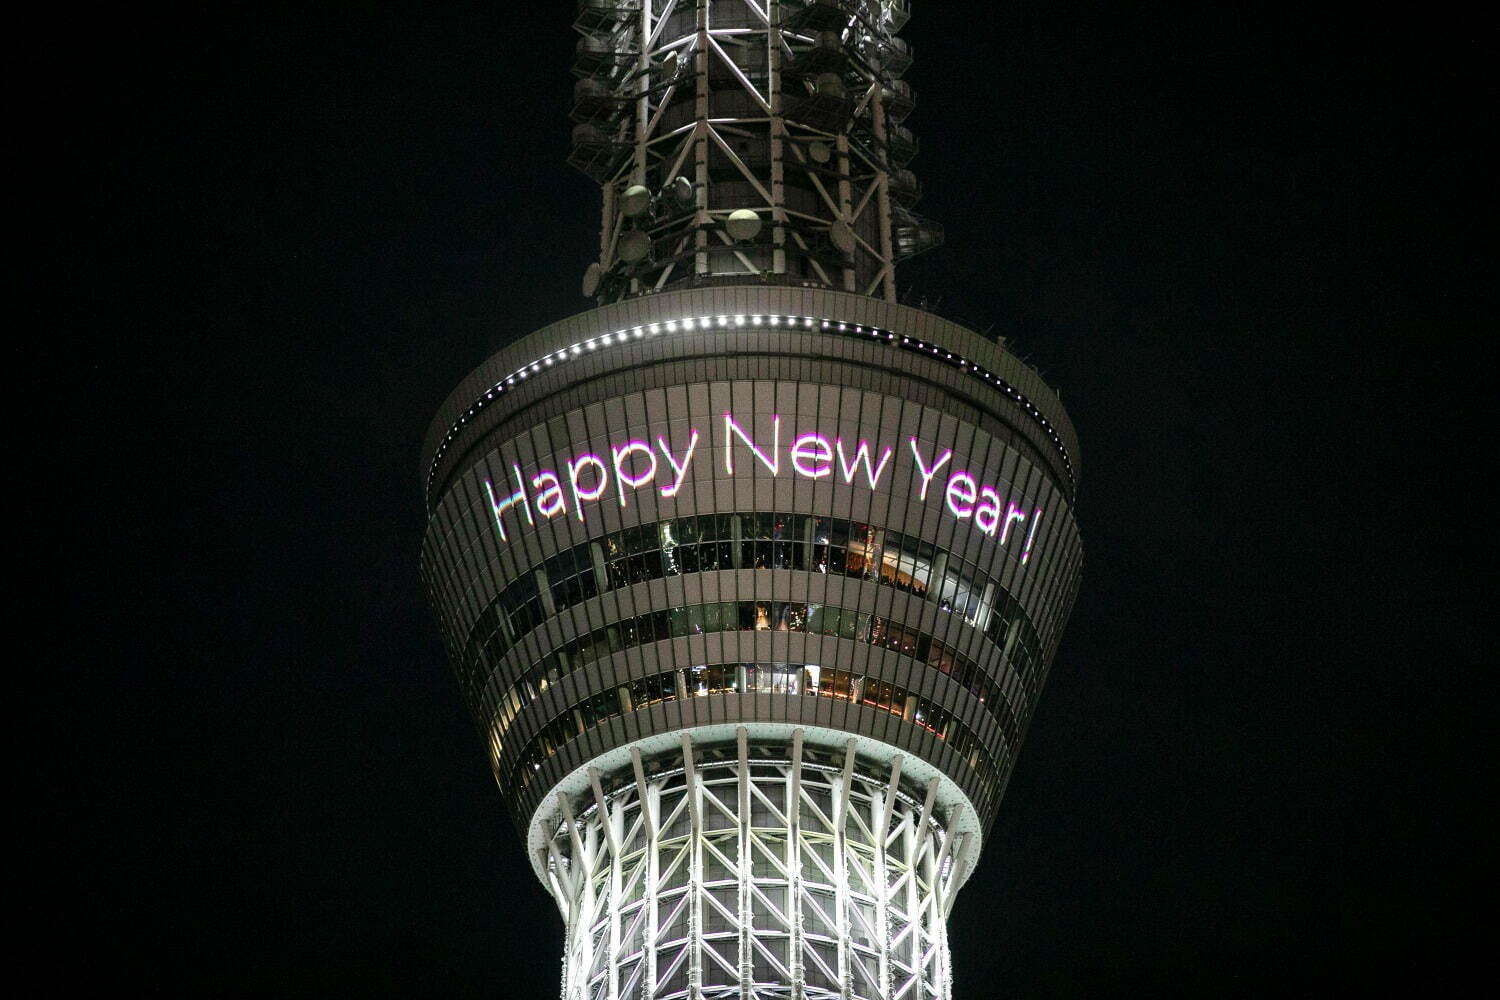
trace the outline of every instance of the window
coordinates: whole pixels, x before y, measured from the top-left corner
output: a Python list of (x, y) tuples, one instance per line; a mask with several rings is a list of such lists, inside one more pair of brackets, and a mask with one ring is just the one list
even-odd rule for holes
[[(1002, 647), (1033, 687), (1040, 664), (1040, 643), (1019, 605), (1003, 589), (968, 563), (913, 536), (843, 519), (786, 513), (715, 514), (664, 520), (615, 532), (556, 554), (541, 565), (554, 607), (561, 611), (598, 595), (601, 589), (617, 589), (671, 575), (734, 568), (736, 554), (745, 568), (804, 569), (870, 579), (936, 600), (943, 609), (959, 615)], [(477, 618), (465, 646), (460, 674), (471, 698), (478, 696), (488, 675), (521, 636), (539, 624), (543, 616), (535, 573), (526, 573), (507, 586)], [(606, 567), (602, 582), (594, 573), (595, 546)], [(842, 625), (837, 634), (854, 639), (855, 624)], [(740, 542), (735, 544), (737, 522)]]
[[(545, 758), (562, 750), (576, 735), (622, 714), (685, 695), (691, 697), (740, 691), (756, 693), (817, 696), (848, 700), (895, 714), (943, 740), (972, 767), (993, 772), (994, 762), (976, 736), (943, 709), (890, 682), (812, 664), (764, 663), (731, 663), (700, 665), (641, 678), (594, 695), (554, 718), (517, 754), (517, 766), (508, 786), (514, 795), (524, 789)], [(497, 760), (500, 752), (499, 736), (504, 733), (498, 722), (491, 741)], [(508, 704), (505, 711), (515, 716)]]

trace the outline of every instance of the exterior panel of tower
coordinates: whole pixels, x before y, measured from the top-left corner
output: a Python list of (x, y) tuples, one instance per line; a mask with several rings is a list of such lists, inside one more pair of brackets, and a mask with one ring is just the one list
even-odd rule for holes
[(585, 287), (601, 304), (512, 343), (472, 372), (441, 407), (424, 444), (421, 472), (429, 517), (421, 566), (455, 669), (530, 861), (567, 923), (564, 1000), (727, 997), (878, 998), (951, 996), (945, 918), (992, 822), (1077, 589), (1082, 553), (1074, 515), (1078, 443), (1055, 393), (1001, 344), (891, 299), (902, 226), (925, 227), (891, 194), (905, 161), (892, 154), (908, 49), (895, 38), (904, 3), (587, 0), (580, 6), (578, 117), (591, 126), (572, 156), (604, 189), (602, 246)]

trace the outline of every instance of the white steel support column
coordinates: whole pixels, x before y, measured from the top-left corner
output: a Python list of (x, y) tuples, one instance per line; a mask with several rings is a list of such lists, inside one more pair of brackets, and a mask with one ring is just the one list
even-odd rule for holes
[(657, 986), (657, 949), (659, 929), (659, 902), (660, 852), (658, 843), (659, 803), (659, 791), (657, 786), (647, 784), (641, 754), (637, 748), (631, 748), (631, 760), (639, 804), (646, 855), (643, 889), (645, 914), (641, 934), (642, 954), (641, 997), (654, 998)]
[[(926, 898), (924, 905), (929, 926), (933, 921), (942, 919), (938, 904), (938, 868), (936, 854), (933, 850), (922, 850), (923, 860), (923, 867), (926, 883)], [(925, 944), (923, 962), (924, 974), (929, 976), (937, 987), (939, 995), (947, 995), (943, 990), (943, 951), (938, 940), (934, 938)]]
[[(836, 139), (838, 174), (837, 190), (839, 219), (846, 224), (852, 224), (852, 204), (850, 174), (851, 164), (848, 135), (841, 132)], [(854, 269), (846, 264), (842, 271), (843, 286), (845, 291), (856, 291), (856, 281)]]
[(788, 952), (791, 976), (792, 1000), (805, 1000), (806, 975), (805, 971), (803, 910), (802, 905), (801, 794), (803, 739), (803, 730), (794, 730), (787, 780), (787, 810), (788, 832), (786, 847), (788, 874), (788, 891), (787, 896), (789, 948)]
[(709, 18), (710, 0), (697, 0), (697, 36), (694, 54), (695, 92), (695, 133), (693, 139), (695, 166), (696, 211), (695, 218), (695, 275), (704, 276), (709, 273), (708, 230), (711, 223), (709, 212), (709, 146), (708, 129), (709, 107)]
[(938, 951), (940, 984), (945, 996), (950, 988), (950, 975), (946, 935), (942, 933), (947, 914), (946, 899), (949, 881), (945, 868), (951, 849), (956, 841), (962, 840), (962, 835), (954, 836), (950, 835), (943, 838), (941, 847), (935, 859), (933, 875), (933, 883), (930, 893), (932, 916), (941, 935)]
[(897, 757), (894, 762), (889, 783), (883, 794), (871, 800), (871, 817), (875, 842), (873, 861), (876, 930), (878, 954), (878, 988), (882, 996), (890, 996), (892, 989), (889, 913), (890, 901), (886, 843), (892, 811), (898, 796), (902, 757)]
[[(919, 888), (919, 865), (924, 857), (929, 858), (928, 839), (920, 835), (926, 830), (938, 790), (938, 781), (934, 779), (929, 782), (924, 802), (915, 822), (907, 827), (907, 839), (905, 847), (905, 861), (908, 872), (907, 910), (914, 925), (911, 935), (911, 962), (916, 980), (914, 996), (925, 997), (929, 980), (926, 960), (928, 944), (922, 931), (921, 909), (922, 903)], [(927, 880), (931, 885), (931, 876)]]
[(754, 1000), (753, 985), (751, 872), (752, 868), (750, 782), (748, 755), (748, 732), (742, 725), (737, 732), (738, 765), (737, 800), (737, 916), (739, 921), (737, 958), (739, 971), (741, 1000)]
[(781, 76), (782, 59), (781, 20), (781, 0), (767, 0), (768, 29), (767, 34), (767, 55), (770, 113), (769, 130), (770, 152), (770, 183), (772, 199), (773, 245), (773, 272), (780, 276), (787, 273), (786, 243), (785, 170), (784, 166), (786, 126), (783, 116), (783, 90)]
[(855, 759), (855, 742), (850, 740), (847, 746), (845, 765), (834, 791), (835, 796), (833, 833), (835, 873), (836, 927), (838, 938), (838, 975), (840, 1000), (850, 1000), (852, 992), (852, 959), (849, 953), (849, 882), (846, 829), (852, 788), (851, 781)]
[(689, 842), (688, 915), (689, 952), (688, 957), (688, 1000), (702, 1000), (703, 950), (703, 835), (701, 786), (695, 775), (692, 743), (685, 734), (682, 739), (685, 794), (691, 821)]
[[(896, 302), (894, 275), (894, 250), (891, 233), (893, 221), (889, 189), (890, 182), (889, 163), (880, 171), (876, 180), (877, 188), (876, 194), (879, 217), (880, 252), (883, 259), (883, 270), (880, 276), (883, 295), (890, 302)], [(882, 147), (886, 146), (888, 134), (880, 87), (875, 87), (873, 94), (872, 126), (876, 140)]]
[(603, 190), (600, 239), (600, 257), (601, 263), (607, 261), (612, 257), (614, 250), (615, 227), (614, 223), (615, 207), (615, 195), (613, 185), (606, 185)]
[[(590, 768), (589, 775), (599, 817), (599, 825), (605, 833), (605, 841), (610, 855), (608, 890), (610, 899), (621, 898), (623, 889), (620, 814), (619, 810), (612, 811), (603, 793), (598, 768)], [(621, 948), (621, 924), (623, 917), (620, 907), (609, 908), (608, 921), (607, 970), (608, 1000), (620, 1000), (619, 959)]]
[(638, 22), (639, 52), (637, 61), (636, 100), (633, 165), (631, 175), (631, 184), (646, 184), (646, 177), (650, 111), (648, 95), (651, 84), (651, 49), (650, 40), (653, 34), (653, 0), (640, 0), (641, 6)]
[(585, 838), (579, 836), (577, 823), (568, 804), (565, 800), (562, 804), (563, 814), (572, 848), (573, 872), (575, 879), (575, 904), (573, 908), (573, 922), (570, 926), (569, 947), (571, 958), (569, 969), (573, 974), (565, 985), (566, 1000), (585, 1000), (588, 975), (592, 965), (594, 939), (590, 932), (595, 894), (592, 876), (592, 853)]

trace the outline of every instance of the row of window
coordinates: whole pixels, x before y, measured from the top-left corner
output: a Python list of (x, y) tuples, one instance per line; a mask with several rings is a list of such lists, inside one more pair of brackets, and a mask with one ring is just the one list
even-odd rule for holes
[(546, 618), (544, 589), (555, 614), (600, 594), (599, 566), (603, 570), (603, 590), (613, 590), (665, 577), (724, 569), (751, 568), (807, 570), (871, 580), (936, 601), (943, 610), (956, 614), (1007, 649), (1012, 664), (1031, 690), (1036, 683), (1041, 654), (1040, 639), (1017, 601), (993, 580), (955, 554), (910, 535), (846, 519), (785, 513), (751, 512), (688, 516), (624, 529), (565, 550), (506, 586), (475, 622), (461, 660), (460, 675), (472, 702), (477, 699), (489, 675), (512, 645)]
[(780, 631), (826, 635), (871, 644), (919, 660), (974, 693), (995, 715), (1007, 740), (1014, 746), (1018, 736), (1017, 720), (999, 685), (971, 659), (930, 635), (881, 616), (828, 605), (773, 601), (738, 601), (681, 606), (623, 619), (579, 636), (532, 664), (516, 683), (501, 692), (489, 687), (482, 702), (484, 717), (494, 719), (492, 732), (498, 748), (517, 714), (564, 675), (625, 649), (670, 638), (729, 631)]
[[(557, 715), (526, 745), (508, 782), (507, 800), (516, 802), (544, 761), (585, 731), (617, 716), (663, 702), (715, 694), (764, 693), (833, 698), (884, 710), (925, 729), (943, 741), (986, 779), (982, 797), (987, 800), (1000, 775), (984, 746), (971, 730), (941, 707), (893, 684), (856, 673), (813, 665), (772, 662), (701, 665), (659, 673), (601, 693)], [(492, 731), (491, 750), (495, 762), (500, 760), (499, 735)], [(978, 803), (981, 813), (989, 805), (987, 801)]]

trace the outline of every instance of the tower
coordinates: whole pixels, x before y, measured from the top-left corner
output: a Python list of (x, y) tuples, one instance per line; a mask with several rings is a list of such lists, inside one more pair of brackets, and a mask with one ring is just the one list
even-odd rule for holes
[(1077, 589), (1082, 551), (1072, 512), (1079, 466), (1073, 429), (1054, 392), (1001, 344), (893, 299), (896, 261), (941, 242), (942, 231), (910, 210), (921, 190), (907, 167), (917, 142), (901, 123), (911, 108), (904, 0), (581, 0), (571, 163), (602, 184), (600, 249), (582, 284), (598, 305), (510, 344), (470, 373), (442, 405), (424, 443), (420, 470), (429, 517), (421, 566), (458, 678), (534, 870), (567, 924), (563, 1000), (950, 997), (945, 917), (979, 856)]

